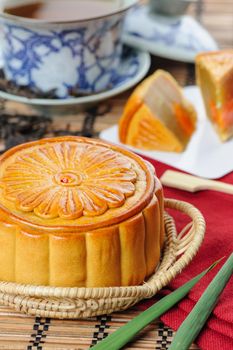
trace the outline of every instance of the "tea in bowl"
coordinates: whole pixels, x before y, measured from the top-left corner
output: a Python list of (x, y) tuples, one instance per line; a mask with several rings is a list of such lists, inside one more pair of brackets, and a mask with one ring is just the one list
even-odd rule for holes
[(79, 95), (94, 94), (109, 89), (116, 76), (121, 60), (122, 47), (121, 36), (124, 18), (127, 10), (135, 4), (138, 0), (44, 0), (40, 1), (32, 0), (5, 0), (0, 13), (0, 19), (4, 32), (2, 47), (3, 60), (4, 64), (3, 68), (6, 78), (19, 86), (25, 86), (43, 92), (54, 90), (57, 98), (67, 98), (74, 89)]

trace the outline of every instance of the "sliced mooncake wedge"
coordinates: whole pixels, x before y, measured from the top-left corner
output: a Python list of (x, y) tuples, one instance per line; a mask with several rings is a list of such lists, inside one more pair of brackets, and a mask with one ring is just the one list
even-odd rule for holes
[[(186, 146), (196, 127), (196, 113), (194, 108), (190, 102), (185, 98), (180, 87), (173, 77), (168, 73), (162, 70), (158, 70), (139, 85), (134, 91), (127, 102), (119, 124), (119, 137), (121, 142), (133, 146), (137, 143), (137, 147), (143, 149), (150, 149), (164, 151), (170, 151), (181, 152)], [(137, 141), (135, 135), (140, 139)]]
[(201, 90), (204, 101), (207, 114), (210, 120), (222, 141), (226, 141), (233, 136), (233, 50), (221, 50), (221, 51), (199, 54), (196, 59), (196, 66), (197, 82)]

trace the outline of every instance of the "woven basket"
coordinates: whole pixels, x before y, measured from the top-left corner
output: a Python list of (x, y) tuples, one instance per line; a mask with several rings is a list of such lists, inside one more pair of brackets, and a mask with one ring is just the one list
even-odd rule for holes
[(203, 216), (195, 207), (188, 203), (169, 199), (165, 199), (165, 208), (175, 209), (188, 215), (192, 220), (178, 235), (177, 233), (174, 221), (167, 213), (164, 218), (165, 222), (166, 239), (161, 261), (160, 265), (154, 274), (143, 285), (126, 287), (90, 288), (69, 288), (38, 286), (24, 285), (6, 282), (0, 282), (0, 303), (14, 308), (19, 311), (35, 316), (57, 318), (84, 318), (113, 312), (126, 309), (145, 298), (150, 298), (171, 281), (190, 262), (197, 252), (203, 240), (205, 231), (205, 222)]

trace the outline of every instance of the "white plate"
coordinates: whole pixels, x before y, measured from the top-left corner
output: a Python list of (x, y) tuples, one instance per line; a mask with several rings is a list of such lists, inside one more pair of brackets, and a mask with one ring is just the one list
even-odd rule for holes
[[(197, 128), (185, 151), (181, 153), (158, 152), (154, 151), (142, 151), (132, 147), (126, 146), (130, 149), (138, 153), (149, 157), (175, 167), (179, 169), (201, 177), (212, 179), (220, 178), (233, 170), (233, 161), (232, 157), (233, 151), (233, 139), (232, 139), (222, 144), (212, 126), (206, 116), (202, 99), (199, 89), (195, 86), (191, 86), (184, 89), (185, 96), (194, 104), (198, 114), (198, 121)], [(118, 137), (118, 128), (116, 125), (100, 133), (100, 138), (117, 144), (120, 144)]]
[(171, 17), (167, 17), (149, 13), (149, 6), (137, 6), (130, 11), (126, 18), (123, 35), (123, 41), (127, 44), (149, 52), (154, 55), (185, 62), (195, 62), (195, 56), (200, 52), (217, 50), (218, 46), (214, 40), (206, 30), (193, 18), (189, 16)]
[(63, 113), (69, 110), (85, 108), (92, 105), (121, 93), (127, 90), (135, 85), (145, 76), (149, 69), (151, 60), (149, 54), (136, 49), (128, 48), (129, 52), (122, 61), (121, 65), (120, 65), (117, 79), (115, 85), (107, 91), (96, 94), (81, 97), (77, 97), (65, 99), (53, 99), (33, 98), (29, 98), (5, 92), (0, 90), (0, 98), (17, 102), (29, 105), (44, 112), (53, 113)]

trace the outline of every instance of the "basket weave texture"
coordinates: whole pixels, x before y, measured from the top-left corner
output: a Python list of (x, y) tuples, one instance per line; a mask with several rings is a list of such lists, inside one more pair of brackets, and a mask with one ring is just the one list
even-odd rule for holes
[(195, 255), (203, 240), (205, 231), (205, 221), (200, 211), (190, 204), (181, 201), (165, 199), (165, 208), (175, 209), (189, 216), (191, 221), (178, 235), (173, 218), (166, 213), (164, 217), (165, 224), (166, 238), (165, 244), (160, 265), (153, 275), (142, 285), (138, 286), (97, 288), (68, 288), (26, 285), (6, 282), (0, 282), (0, 303), (14, 308), (19, 311), (35, 316), (65, 319), (83, 318), (105, 314), (127, 309), (143, 299), (152, 297), (162, 288), (167, 285), (170, 281), (188, 265)]

